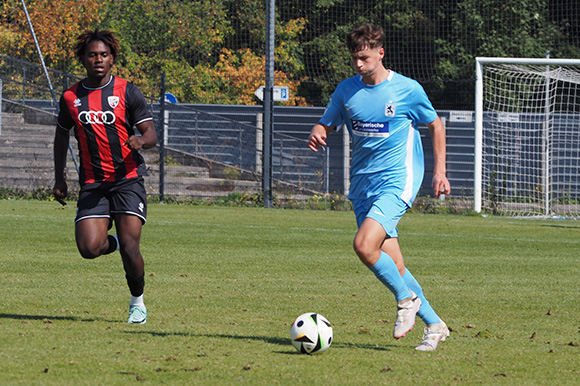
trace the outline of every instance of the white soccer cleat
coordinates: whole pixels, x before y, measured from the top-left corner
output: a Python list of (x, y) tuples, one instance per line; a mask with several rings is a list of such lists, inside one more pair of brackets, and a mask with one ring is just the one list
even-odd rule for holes
[(450, 333), (447, 325), (443, 322), (436, 324), (431, 324), (425, 327), (422, 343), (414, 349), (420, 351), (432, 351), (436, 350), (438, 343), (446, 340)]
[(137, 306), (130, 306), (128, 322), (126, 323), (133, 324), (145, 324), (146, 322), (147, 315), (147, 311), (145, 307)]
[(398, 306), (397, 317), (393, 334), (394, 338), (397, 339), (404, 337), (408, 331), (412, 330), (415, 323), (415, 318), (421, 304), (421, 300), (416, 294), (411, 291), (412, 297), (399, 301), (397, 305)]

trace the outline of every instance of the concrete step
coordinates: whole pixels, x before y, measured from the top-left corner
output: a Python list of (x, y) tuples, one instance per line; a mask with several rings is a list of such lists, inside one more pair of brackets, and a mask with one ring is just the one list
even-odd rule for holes
[[(166, 177), (164, 180), (164, 194), (171, 195), (203, 197), (207, 197), (226, 196), (233, 192), (237, 192), (256, 193), (260, 191), (260, 183), (256, 182), (218, 179), (194, 178), (172, 177)], [(39, 188), (52, 188), (54, 183), (53, 170), (46, 170), (30, 169), (28, 170), (22, 170), (18, 173), (0, 173), (0, 185), (5, 187), (9, 186), (16, 187), (21, 190), (33, 190)], [(147, 176), (145, 179), (145, 184), (148, 194), (159, 194), (159, 176)], [(69, 175), (69, 189), (78, 190), (77, 176), (76, 175)]]
[(48, 159), (34, 160), (22, 158), (11, 158), (13, 159), (4, 158), (0, 156), (0, 170), (11, 171), (16, 171), (27, 169), (34, 169), (38, 170), (45, 169), (52, 169), (53, 165), (52, 159)]
[(52, 127), (43, 125), (37, 125), (31, 126), (23, 124), (19, 126), (7, 126), (3, 119), (2, 124), (2, 130), (0, 134), (0, 138), (7, 136), (9, 137), (12, 136), (18, 137), (32, 135), (38, 135), (47, 136), (53, 139), (56, 127)]
[(0, 158), (23, 157), (27, 157), (27, 155), (36, 156), (47, 156), (51, 158), (53, 157), (53, 145), (45, 142), (37, 142), (27, 143), (19, 141), (16, 142), (12, 141), (8, 141), (4, 143), (0, 140)]
[(23, 115), (2, 113), (2, 130), (0, 134), (0, 137), (6, 135), (38, 134), (47, 135), (55, 132), (56, 126), (50, 125), (34, 124), (30, 124), (26, 123), (22, 117)]
[(4, 151), (8, 153), (13, 152), (19, 152), (23, 153), (30, 149), (40, 149), (43, 151), (48, 151), (52, 152), (53, 147), (53, 143), (47, 143), (46, 139), (39, 136), (39, 137), (15, 138), (0, 138), (0, 154)]
[[(210, 174), (208, 168), (199, 166), (170, 165), (164, 165), (164, 172), (166, 177), (205, 178), (210, 178)], [(146, 161), (147, 168), (149, 175), (159, 175), (159, 170), (160, 168), (158, 164), (149, 162)]]
[[(187, 190), (195, 190), (200, 191), (213, 190), (229, 192), (239, 190), (254, 190), (260, 188), (260, 183), (252, 181), (231, 180), (215, 178), (197, 178), (175, 177), (166, 177), (164, 179), (164, 185), (167, 187), (181, 187)], [(159, 176), (148, 176), (145, 180), (159, 184)]]
[[(249, 193), (251, 194), (260, 192), (261, 187), (261, 183), (248, 181), (228, 180), (212, 178), (208, 179), (171, 177), (164, 178), (164, 195), (179, 196), (185, 196), (205, 198), (218, 197), (224, 197), (234, 192)], [(146, 189), (148, 194), (159, 194), (159, 179), (151, 176), (145, 178)]]
[(7, 127), (12, 127), (16, 125), (21, 125), (25, 123), (24, 119), (23, 114), (15, 113), (2, 112), (2, 119), (3, 129), (5, 125)]
[(31, 191), (40, 188), (51, 188), (54, 184), (54, 179), (52, 173), (40, 173), (34, 174), (30, 173), (23, 173), (19, 175), (10, 175), (4, 176), (4, 174), (0, 180), (0, 186), (7, 187), (12, 187), (18, 190)]
[[(4, 151), (0, 150), (0, 168), (11, 170), (12, 169), (18, 170), (22, 168), (33, 168), (37, 169), (48, 168), (52, 170), (54, 165), (52, 149), (49, 151), (40, 151), (24, 152), (28, 149), (9, 147)], [(197, 166), (169, 165), (164, 165), (164, 172), (167, 177), (196, 178), (210, 178), (209, 172), (208, 168)], [(148, 173), (151, 175), (159, 175), (159, 165), (155, 163), (146, 163)], [(75, 167), (71, 158), (68, 161), (71, 167)]]

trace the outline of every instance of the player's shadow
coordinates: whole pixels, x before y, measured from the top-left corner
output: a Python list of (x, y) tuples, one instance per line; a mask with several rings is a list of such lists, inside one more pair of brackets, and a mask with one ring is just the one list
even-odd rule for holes
[(147, 334), (152, 336), (161, 337), (175, 336), (192, 337), (197, 337), (220, 338), (227, 339), (250, 340), (254, 340), (263, 341), (267, 343), (279, 345), (288, 345), (288, 338), (284, 339), (279, 337), (255, 336), (245, 335), (217, 334), (199, 334), (180, 332), (168, 332), (146, 331), (124, 331), (125, 333), (132, 334)]
[(0, 313), (0, 319), (28, 320), (37, 321), (53, 321), (57, 320), (68, 321), (93, 322), (101, 321), (102, 322), (116, 323), (120, 321), (116, 320), (109, 320), (101, 318), (95, 317), (85, 318), (77, 316), (62, 316), (40, 315), (14, 314)]
[[(244, 341), (253, 340), (262, 341), (271, 344), (287, 347), (290, 343), (289, 338), (275, 337), (268, 336), (248, 335), (218, 334), (202, 334), (179, 332), (168, 332), (146, 331), (124, 331), (125, 333), (132, 334), (147, 334), (153, 336), (162, 337), (173, 336), (217, 338), (229, 339), (246, 340)], [(382, 351), (391, 351), (390, 347), (394, 347), (393, 345), (383, 346), (372, 344), (350, 343), (346, 342), (332, 342), (332, 348), (352, 348)], [(275, 353), (284, 354), (296, 354), (301, 355), (297, 351), (291, 350), (293, 351), (274, 351)]]
[[(131, 331), (124, 331), (124, 333), (131, 334), (146, 334), (158, 337), (178, 336), (189, 337), (200, 337), (245, 340), (245, 341), (252, 340), (262, 341), (271, 344), (288, 347), (289, 343), (289, 338), (267, 336), (251, 335), (217, 334), (199, 334), (179, 332), (137, 331), (133, 330)], [(40, 315), (14, 314), (0, 313), (0, 319), (26, 320), (37, 321), (59, 321), (96, 322), (119, 323), (124, 323), (118, 320), (110, 320), (97, 317), (90, 317), (86, 318), (77, 316), (62, 316)], [(392, 345), (381, 345), (341, 342), (332, 342), (332, 348), (351, 348), (382, 351), (391, 351)], [(288, 350), (286, 351), (273, 351), (276, 353), (283, 354), (300, 355), (296, 350)]]
[(541, 226), (546, 227), (560, 228), (575, 229), (580, 229), (580, 227), (579, 225), (569, 224), (571, 225), (557, 224), (546, 224)]

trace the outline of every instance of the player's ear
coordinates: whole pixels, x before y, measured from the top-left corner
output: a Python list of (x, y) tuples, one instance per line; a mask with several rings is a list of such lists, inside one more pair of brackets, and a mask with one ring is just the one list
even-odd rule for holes
[(382, 60), (384, 57), (385, 53), (385, 49), (382, 47), (380, 47), (378, 52)]

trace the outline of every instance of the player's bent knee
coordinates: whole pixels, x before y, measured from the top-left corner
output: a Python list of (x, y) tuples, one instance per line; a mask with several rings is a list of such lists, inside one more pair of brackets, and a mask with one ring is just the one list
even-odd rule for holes
[(355, 238), (353, 244), (353, 248), (355, 252), (361, 261), (363, 263), (368, 266), (373, 264), (373, 257), (375, 251), (370, 248), (366, 244)]
[(100, 253), (96, 253), (93, 251), (87, 249), (83, 249), (79, 248), (79, 251), (81, 255), (84, 259), (94, 259), (100, 256), (101, 255)]
[(103, 253), (103, 248), (99, 245), (91, 245), (77, 244), (77, 249), (78, 247), (79, 252), (84, 259), (94, 259), (102, 255)]

